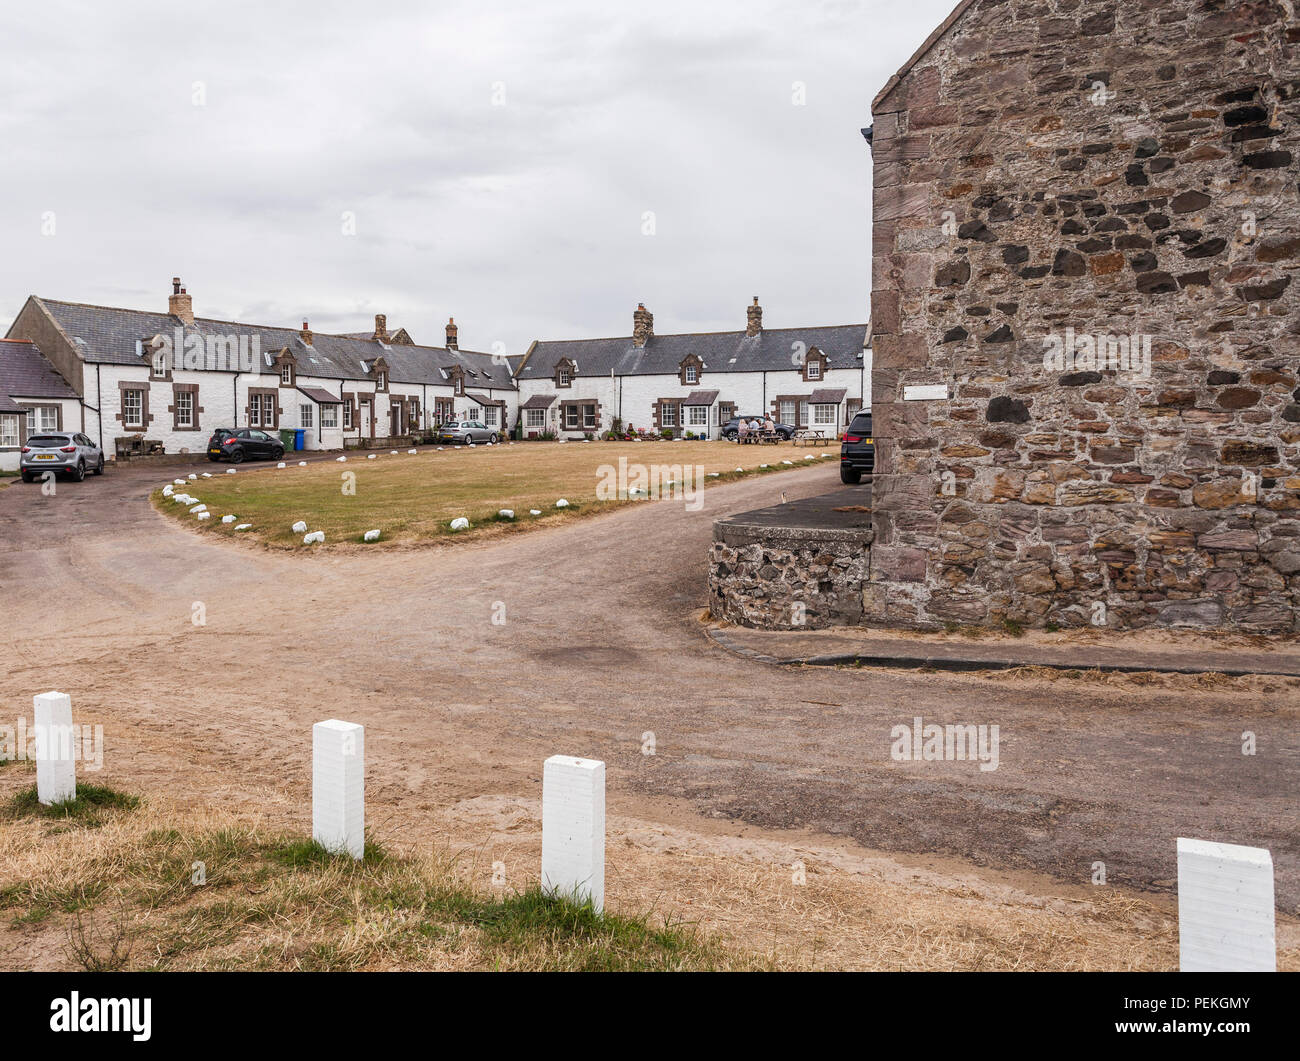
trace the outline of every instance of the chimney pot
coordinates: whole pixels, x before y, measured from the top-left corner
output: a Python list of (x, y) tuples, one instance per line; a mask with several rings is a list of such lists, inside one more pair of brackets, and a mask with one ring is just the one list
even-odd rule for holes
[(633, 317), (634, 325), (632, 338), (635, 346), (644, 346), (649, 338), (653, 336), (653, 315), (645, 307), (643, 303), (639, 303)]
[(168, 309), (169, 314), (178, 317), (185, 325), (192, 325), (194, 321), (191, 297), (186, 293), (186, 289), (181, 285), (179, 277), (173, 277), (173, 293), (169, 296)]

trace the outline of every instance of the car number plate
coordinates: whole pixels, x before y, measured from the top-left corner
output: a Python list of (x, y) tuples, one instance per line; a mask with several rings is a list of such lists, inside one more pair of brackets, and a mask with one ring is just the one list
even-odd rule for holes
[(54, 455), (50, 454), (39, 454), (34, 458), (37, 460), (52, 460), (56, 459)]

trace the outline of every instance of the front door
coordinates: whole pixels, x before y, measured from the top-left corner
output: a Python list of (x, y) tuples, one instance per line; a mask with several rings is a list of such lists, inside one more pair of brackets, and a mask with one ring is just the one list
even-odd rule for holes
[(360, 432), (363, 437), (373, 437), (373, 402), (369, 399), (362, 399), (359, 406), (361, 423), (360, 424)]

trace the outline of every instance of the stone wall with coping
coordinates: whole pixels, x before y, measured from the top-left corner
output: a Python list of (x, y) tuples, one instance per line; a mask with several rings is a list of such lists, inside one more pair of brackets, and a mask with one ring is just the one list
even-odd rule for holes
[(746, 626), (770, 629), (810, 629), (858, 623), (863, 617), (863, 593), (868, 573), (871, 529), (787, 528), (715, 524), (709, 559), (709, 596), (711, 617)]

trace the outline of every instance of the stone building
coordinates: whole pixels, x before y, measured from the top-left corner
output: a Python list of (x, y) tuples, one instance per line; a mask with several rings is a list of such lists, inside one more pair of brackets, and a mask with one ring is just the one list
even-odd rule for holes
[(1159, 625), (1295, 631), (1300, 585), (1300, 203), (1296, 154), (1300, 125), (1300, 22), (1280, 0), (1130, 0), (964, 0), (887, 85), (873, 102), (873, 409), (877, 454), (870, 581), (864, 593), (865, 621), (924, 627), (947, 623), (1138, 627)]

